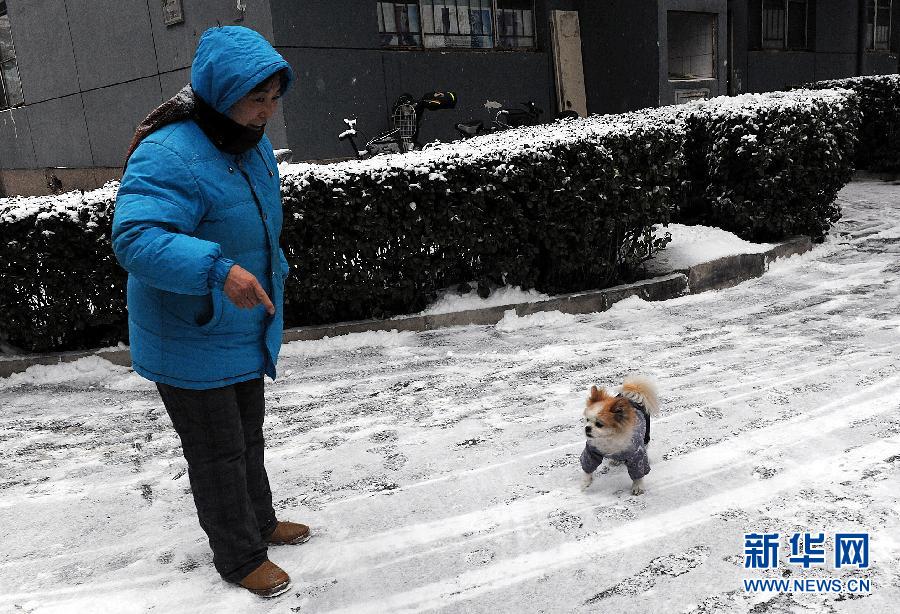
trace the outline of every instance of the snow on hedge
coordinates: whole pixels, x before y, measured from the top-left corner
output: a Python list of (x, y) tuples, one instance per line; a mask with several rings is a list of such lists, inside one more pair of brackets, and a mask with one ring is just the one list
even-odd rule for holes
[(50, 217), (68, 217), (75, 221), (79, 220), (79, 211), (88, 210), (93, 211), (115, 199), (119, 184), (115, 181), (110, 181), (100, 188), (89, 192), (73, 191), (55, 195), (23, 197), (19, 196), (0, 199), (0, 224), (10, 224), (33, 216), (38, 221)]
[[(530, 149), (543, 150), (553, 146), (583, 140), (594, 141), (612, 133), (637, 134), (641, 129), (667, 123), (681, 123), (686, 116), (696, 113), (727, 116), (744, 115), (750, 121), (753, 114), (761, 109), (789, 109), (816, 100), (843, 107), (850, 92), (842, 89), (827, 89), (748, 94), (733, 97), (725, 96), (681, 105), (647, 109), (616, 115), (593, 115), (586, 118), (559, 120), (552, 123), (514, 129), (448, 143), (440, 143), (422, 150), (400, 154), (381, 155), (365, 160), (350, 160), (326, 165), (305, 163), (279, 164), (283, 180), (299, 182), (300, 187), (312, 176), (326, 182), (342, 182), (355, 175), (391, 173), (391, 169), (403, 168), (424, 172), (437, 165), (470, 163), (474, 161), (501, 161), (509, 157), (512, 152)], [(85, 192), (75, 191), (55, 195), (0, 198), (0, 224), (14, 222), (33, 215), (66, 215), (76, 219), (78, 210), (96, 208), (98, 203), (114, 200), (119, 183), (111, 180), (99, 189)], [(883, 79), (900, 85), (900, 75), (886, 75)], [(844, 80), (850, 83), (873, 79), (873, 77), (857, 77)]]
[(424, 173), (437, 166), (493, 162), (502, 162), (515, 153), (530, 149), (540, 151), (579, 141), (601, 141), (609, 135), (634, 135), (663, 124), (682, 124), (687, 117), (694, 114), (729, 117), (744, 116), (749, 121), (762, 110), (773, 111), (794, 109), (808, 105), (815, 101), (843, 108), (852, 92), (844, 89), (800, 90), (718, 97), (707, 100), (611, 115), (592, 115), (586, 118), (556, 120), (552, 123), (518, 128), (447, 143), (441, 143), (408, 153), (381, 155), (364, 160), (350, 160), (326, 165), (302, 163), (280, 165), (283, 179), (296, 182), (300, 188), (312, 177), (325, 182), (339, 183), (362, 174), (381, 176), (403, 169)]

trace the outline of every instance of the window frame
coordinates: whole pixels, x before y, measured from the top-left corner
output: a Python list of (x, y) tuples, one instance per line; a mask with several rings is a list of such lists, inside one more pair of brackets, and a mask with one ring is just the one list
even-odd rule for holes
[[(813, 51), (810, 23), (810, 16), (811, 4), (815, 0), (774, 0), (781, 1), (783, 17), (779, 23), (781, 33), (780, 44), (776, 46), (770, 43), (780, 39), (766, 37), (767, 33), (767, 9), (767, 0), (761, 0), (760, 5), (760, 30), (759, 49), (766, 51), (789, 51), (794, 52)], [(790, 15), (791, 3), (802, 3), (803, 7), (804, 23), (803, 31), (804, 35), (804, 42), (802, 46), (790, 45)]]
[[(427, 32), (424, 27), (425, 0), (376, 0), (376, 7), (378, 26), (378, 34), (381, 39), (380, 48), (392, 50), (434, 50), (443, 52), (450, 51), (498, 51), (502, 52), (533, 51), (538, 50), (536, 11), (536, 0), (525, 0), (530, 3), (531, 21), (531, 35), (513, 35), (517, 39), (531, 39), (532, 45), (501, 45), (500, 40), (507, 37), (500, 35), (501, 10), (512, 10), (499, 7), (505, 0), (483, 0), (488, 4), (491, 15), (490, 30), (489, 34), (472, 34), (468, 36), (489, 37), (491, 45), (479, 47), (468, 45), (430, 45), (426, 43), (426, 37), (455, 36), (467, 36), (461, 33), (455, 34), (446, 34), (442, 32)], [(417, 22), (409, 31), (386, 31), (383, 10), (389, 5), (415, 5)], [(415, 40), (414, 44), (392, 44), (383, 42), (385, 36), (392, 38)], [(444, 0), (454, 4), (458, 16), (460, 9), (458, 2), (467, 0)], [(459, 29), (458, 18), (455, 25)], [(411, 17), (409, 25), (413, 26)]]
[[(13, 54), (8, 58), (4, 59), (0, 55), (0, 111), (2, 111), (25, 106), (25, 99), (17, 62), (17, 55), (12, 34), (12, 28), (10, 23), (9, 34), (9, 43)], [(20, 101), (14, 104), (10, 103), (9, 89), (5, 75), (7, 66), (11, 66), (16, 75), (18, 94)], [(6, 0), (0, 0), (0, 17), (5, 16), (8, 22), (9, 20), (8, 8)]]
[[(867, 30), (870, 24), (872, 26), (871, 35), (866, 31), (866, 51), (873, 53), (890, 53), (893, 51), (892, 46), (892, 25), (893, 11), (892, 4), (893, 0), (868, 0), (866, 7), (866, 20), (863, 25)], [(879, 42), (877, 38), (878, 26), (878, 14), (886, 8), (887, 9), (888, 19), (886, 46), (882, 47), (878, 46)], [(871, 9), (872, 21), (868, 21)], [(886, 7), (882, 6), (886, 3)]]

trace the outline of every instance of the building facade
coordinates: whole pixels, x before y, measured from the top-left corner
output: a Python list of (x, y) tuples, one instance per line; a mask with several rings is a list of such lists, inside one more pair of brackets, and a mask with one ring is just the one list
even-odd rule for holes
[(208, 26), (241, 24), (263, 33), (295, 68), (299, 82), (267, 129), (275, 147), (292, 149), (294, 160), (326, 160), (353, 155), (348, 145), (337, 138), (354, 116), (362, 139), (388, 129), (390, 110), (398, 95), (453, 90), (459, 101), (455, 109), (426, 114), (421, 124), (420, 141), (456, 139), (455, 123), (473, 118), (488, 122), (497, 108), (533, 101), (548, 119), (565, 109), (586, 113), (613, 113), (721, 95), (775, 90), (819, 79), (898, 72), (898, 9), (890, 0), (87, 0), (0, 0), (0, 187), (6, 195), (93, 188), (120, 175), (124, 153), (136, 127), (146, 114), (189, 82), (189, 68), (197, 40)]

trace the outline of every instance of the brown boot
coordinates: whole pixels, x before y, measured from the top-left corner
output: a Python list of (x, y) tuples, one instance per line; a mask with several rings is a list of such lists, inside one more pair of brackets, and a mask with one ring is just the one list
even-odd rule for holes
[(268, 538), (267, 542), (271, 545), (294, 545), (306, 542), (310, 537), (310, 531), (309, 527), (303, 524), (285, 521), (278, 521), (275, 529)]
[(274, 597), (283, 593), (289, 589), (290, 585), (290, 579), (287, 573), (270, 561), (266, 560), (258, 567), (239, 582), (239, 585), (251, 592), (259, 596), (269, 598)]

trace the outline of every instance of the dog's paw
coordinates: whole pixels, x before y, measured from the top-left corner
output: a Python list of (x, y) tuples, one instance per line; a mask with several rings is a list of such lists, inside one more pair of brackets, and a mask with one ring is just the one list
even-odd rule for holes
[(588, 488), (591, 484), (593, 480), (593, 477), (591, 473), (584, 473), (582, 477), (581, 484), (581, 489), (584, 490)]
[(633, 481), (631, 492), (632, 495), (637, 496), (642, 494), (645, 492), (643, 486), (642, 479), (638, 479)]

